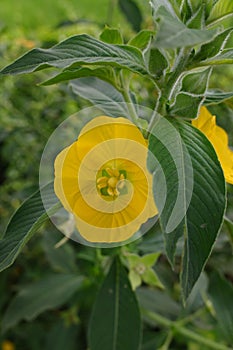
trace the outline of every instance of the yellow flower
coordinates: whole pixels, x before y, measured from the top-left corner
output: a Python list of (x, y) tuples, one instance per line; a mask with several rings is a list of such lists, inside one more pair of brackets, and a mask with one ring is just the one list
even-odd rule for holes
[(2, 350), (15, 350), (15, 346), (14, 345), (11, 341), (5, 340), (4, 342), (3, 340), (2, 346)]
[(146, 142), (138, 128), (125, 118), (114, 118), (103, 116), (94, 119), (83, 128), (77, 140), (58, 155), (55, 161), (55, 175), (54, 188), (57, 196), (66, 210), (74, 215), (76, 225), (80, 235), (90, 242), (122, 242), (129, 238), (150, 218), (157, 214), (152, 192), (152, 176), (147, 169), (146, 162), (148, 149)]
[(228, 136), (226, 132), (220, 127), (216, 123), (216, 117), (211, 115), (211, 114), (206, 107), (201, 107), (200, 113), (197, 119), (193, 120), (191, 124), (203, 132), (212, 144), (215, 150), (221, 164), (224, 174), (225, 178), (228, 183), (233, 184), (233, 151), (229, 148), (228, 143)]

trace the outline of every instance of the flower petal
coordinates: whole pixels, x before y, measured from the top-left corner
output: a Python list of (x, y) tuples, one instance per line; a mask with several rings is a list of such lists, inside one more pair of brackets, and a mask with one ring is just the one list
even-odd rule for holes
[[(143, 223), (158, 213), (154, 201), (152, 191), (152, 176), (147, 169), (146, 162), (148, 149), (142, 134), (136, 126), (124, 118), (97, 117), (87, 124), (82, 130), (77, 141), (58, 155), (55, 162), (55, 192), (65, 208), (74, 215), (77, 228), (82, 236), (89, 242), (119, 242), (124, 241), (134, 235)], [(114, 200), (101, 198), (97, 184), (97, 175), (104, 166), (112, 176), (119, 176), (119, 171), (125, 171), (128, 176), (124, 179), (127, 190), (124, 195), (120, 194)], [(100, 174), (100, 180), (105, 178)]]
[(224, 174), (225, 178), (228, 183), (233, 184), (233, 152), (228, 145), (228, 136), (224, 129), (216, 125), (216, 117), (211, 115), (211, 114), (205, 107), (201, 107), (200, 113), (197, 119), (193, 120), (192, 125), (196, 127), (203, 132), (212, 144), (215, 150), (221, 164)]

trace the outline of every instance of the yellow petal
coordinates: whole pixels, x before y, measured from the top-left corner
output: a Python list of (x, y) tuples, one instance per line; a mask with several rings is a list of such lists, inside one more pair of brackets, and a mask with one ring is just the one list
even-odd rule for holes
[(211, 114), (206, 107), (201, 107), (200, 113), (197, 119), (192, 121), (192, 125), (196, 127), (203, 132), (212, 144), (215, 150), (222, 167), (226, 181), (231, 184), (233, 184), (233, 152), (228, 145), (228, 136), (224, 129), (216, 125), (216, 117), (211, 115)]
[(199, 117), (193, 120), (192, 121), (192, 125), (194, 126), (203, 132), (207, 137), (207, 138), (215, 131), (216, 123), (215, 116), (212, 116), (208, 109), (204, 107), (201, 107)]
[[(147, 145), (141, 133), (135, 125), (123, 118), (97, 117), (87, 124), (80, 133), (77, 141), (58, 155), (55, 162), (55, 192), (65, 208), (75, 216), (76, 224), (81, 235), (90, 242), (120, 242), (130, 238), (150, 217), (157, 215), (157, 209), (154, 202), (152, 190), (152, 175), (148, 172), (146, 164), (147, 156)], [(120, 177), (120, 170), (125, 170), (127, 174), (127, 179), (123, 179), (128, 190), (126, 194), (122, 195), (118, 192), (116, 184), (108, 187), (109, 194), (115, 198), (110, 201), (102, 198), (97, 187), (112, 179), (101, 177), (97, 180), (97, 176), (103, 166), (111, 177)]]

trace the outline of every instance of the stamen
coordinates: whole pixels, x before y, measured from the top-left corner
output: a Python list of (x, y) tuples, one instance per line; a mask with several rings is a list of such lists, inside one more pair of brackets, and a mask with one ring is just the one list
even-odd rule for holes
[(115, 168), (114, 168), (107, 167), (102, 169), (101, 174), (102, 172), (102, 176), (99, 177), (96, 182), (97, 189), (98, 189), (101, 195), (107, 199), (106, 197), (111, 197), (112, 199), (113, 200), (117, 198), (121, 193), (125, 186), (126, 172), (125, 170), (119, 170)]
[(120, 175), (119, 171), (117, 170), (119, 169), (112, 168), (108, 168), (110, 167), (106, 168), (106, 172), (112, 177), (119, 177)]

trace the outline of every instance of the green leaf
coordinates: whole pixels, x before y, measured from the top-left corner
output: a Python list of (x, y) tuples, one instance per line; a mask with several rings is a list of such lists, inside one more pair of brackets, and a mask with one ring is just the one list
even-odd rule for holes
[(183, 79), (182, 82), (182, 86), (181, 90), (189, 93), (197, 95), (201, 95), (205, 94), (207, 87), (211, 71), (211, 70), (212, 69), (208, 68), (207, 69), (201, 70), (197, 72), (191, 73), (186, 74)]
[(228, 14), (233, 12), (233, 4), (232, 0), (220, 0), (213, 6), (207, 21), (207, 23), (209, 23), (218, 19)]
[(141, 12), (137, 4), (132, 0), (118, 0), (118, 3), (119, 7), (123, 14), (136, 32), (140, 31), (143, 19)]
[(128, 275), (133, 291), (135, 291), (137, 287), (139, 287), (141, 285), (142, 281), (141, 277), (136, 271), (132, 270), (130, 270)]
[(193, 13), (194, 13), (199, 10), (202, 6), (203, 4), (202, 0), (189, 0), (189, 3)]
[(215, 30), (209, 30), (190, 29), (176, 17), (170, 14), (164, 7), (160, 7), (157, 13), (156, 21), (158, 22), (158, 28), (156, 37), (154, 43), (155, 46), (161, 48), (167, 48), (167, 49), (183, 47), (191, 47), (195, 45), (210, 41), (216, 34)]
[[(172, 231), (181, 224), (186, 213), (186, 209), (191, 197), (193, 181), (193, 172), (190, 157), (183, 143), (179, 133), (167, 119), (163, 118), (158, 118), (149, 137), (149, 148), (150, 152), (148, 156), (148, 168), (151, 173), (153, 173), (153, 187), (154, 195), (160, 218), (160, 226), (163, 233)], [(177, 232), (176, 236), (171, 240), (166, 239), (166, 251), (168, 258), (172, 261), (174, 256), (177, 240), (183, 233), (181, 229), (181, 232)], [(182, 170), (186, 165), (187, 169)], [(187, 171), (189, 176), (185, 175)]]
[(168, 67), (168, 61), (159, 49), (155, 48), (152, 47), (148, 53), (149, 57), (148, 61), (148, 67), (151, 74), (158, 76), (162, 75), (163, 71)]
[(142, 263), (146, 265), (145, 266), (149, 267), (153, 267), (157, 261), (160, 255), (160, 252), (155, 252), (157, 253), (147, 254), (143, 255), (141, 258)]
[(28, 73), (43, 69), (48, 67), (65, 68), (69, 67), (73, 68), (84, 64), (87, 65), (95, 65), (114, 66), (128, 69), (134, 72), (142, 74), (147, 74), (142, 54), (137, 48), (125, 45), (115, 45), (102, 42), (86, 34), (72, 36), (49, 49), (33, 49), (2, 70), (0, 74), (17, 74)]
[(167, 0), (151, 0), (150, 3), (152, 7), (153, 12), (153, 16), (155, 20), (157, 20), (158, 14), (159, 11), (161, 7), (165, 9), (167, 13), (172, 15), (175, 18), (177, 18), (177, 13), (179, 12), (179, 8), (178, 7), (174, 8), (174, 1), (172, 5), (171, 1)]
[(16, 325), (22, 320), (30, 321), (46, 310), (51, 310), (67, 302), (75, 292), (82, 284), (83, 278), (79, 276), (66, 274), (61, 274), (57, 275), (55, 274), (46, 277), (42, 280), (21, 288), (18, 294), (14, 297), (5, 313), (3, 317), (2, 324), (4, 331)]
[(151, 268), (149, 270), (148, 268), (142, 276), (142, 280), (147, 284), (150, 286), (158, 287), (160, 288), (164, 288), (155, 271)]
[(216, 0), (207, 0), (205, 6), (206, 17), (209, 17), (209, 15), (213, 7), (216, 2)]
[(188, 22), (191, 17), (192, 19), (193, 11), (189, 0), (183, 0), (180, 6), (181, 12), (181, 18), (183, 23), (187, 23)]
[(210, 278), (209, 289), (209, 295), (213, 305), (216, 313), (216, 317), (218, 324), (225, 339), (230, 345), (233, 343), (233, 312), (232, 314), (233, 306), (233, 288), (230, 282), (228, 281), (222, 276), (215, 272)]
[(153, 31), (149, 30), (143, 30), (138, 33), (128, 42), (128, 45), (130, 45), (138, 48), (139, 49), (143, 50), (147, 48), (150, 43), (152, 37), (155, 33)]
[(203, 61), (201, 61), (199, 65), (202, 66), (211, 66), (227, 64), (233, 64), (233, 49), (225, 49), (219, 54), (211, 58), (209, 58)]
[(228, 29), (219, 34), (212, 40), (209, 43), (202, 45), (200, 49), (195, 56), (193, 60), (197, 62), (200, 61), (213, 57), (222, 52), (222, 51), (226, 46), (230, 38), (233, 31), (232, 29)]
[(102, 33), (101, 32), (100, 39), (103, 41), (110, 44), (123, 44), (123, 38), (119, 30), (118, 29), (110, 28), (106, 27)]
[(182, 81), (182, 85), (180, 93), (178, 93), (174, 102), (169, 109), (170, 114), (187, 119), (191, 119), (196, 118), (199, 108), (203, 101), (205, 97), (205, 93), (208, 85), (209, 79), (211, 72), (211, 67), (194, 73), (189, 73), (185, 75)]
[[(192, 197), (185, 220), (185, 244), (183, 261), (182, 282), (183, 293), (185, 298), (188, 296), (203, 269), (211, 251), (221, 227), (225, 210), (226, 201), (225, 194), (225, 179), (219, 161), (211, 144), (204, 135), (190, 125), (180, 124), (179, 129), (183, 140), (190, 154), (192, 160), (194, 176), (194, 185)], [(203, 194), (203, 188), (205, 188), (205, 192)]]
[(197, 117), (197, 115), (200, 105), (202, 104), (203, 98), (202, 96), (197, 96), (193, 94), (181, 93), (179, 93), (176, 98), (176, 100), (169, 110), (170, 114), (175, 116), (184, 118), (189, 119), (193, 119)]
[(45, 86), (55, 84), (66, 81), (73, 80), (79, 78), (88, 77), (92, 77), (90, 76), (96, 77), (110, 83), (114, 85), (114, 76), (113, 72), (111, 68), (83, 68), (77, 67), (79, 68), (69, 69), (70, 68), (63, 70), (63, 71), (52, 78), (40, 84)]
[(92, 103), (97, 107), (104, 111), (107, 115), (115, 117), (123, 116), (127, 117), (129, 114), (127, 106), (121, 93), (118, 91), (111, 85), (97, 78), (91, 77), (86, 78), (81, 78), (70, 82), (70, 86), (75, 94), (83, 98), (88, 100)]
[[(224, 44), (224, 49), (232, 49), (233, 47), (233, 29), (231, 26), (230, 33), (229, 37), (228, 37), (225, 46)], [(232, 19), (233, 17), (233, 12), (232, 14)]]
[[(12, 265), (18, 255), (23, 248), (30, 239), (37, 231), (41, 226), (42, 224), (48, 220), (48, 216), (44, 208), (40, 195), (40, 191), (37, 191), (22, 204), (17, 210), (11, 219), (6, 230), (4, 237), (0, 241), (0, 271), (1, 271)], [(60, 205), (51, 201), (51, 195), (53, 192), (53, 185), (48, 185), (46, 191), (47, 200), (51, 205), (50, 213), (54, 213), (59, 209)]]
[(170, 126), (161, 118), (155, 125), (149, 140), (149, 148), (159, 163), (155, 163), (150, 155), (148, 159), (148, 168), (153, 173), (154, 181), (153, 187), (155, 199), (160, 215), (161, 226), (165, 236), (167, 254), (170, 261), (173, 261), (176, 250), (176, 244), (179, 238), (183, 237), (184, 241), (183, 246), (184, 251), (181, 275), (183, 294), (184, 299), (187, 299), (195, 283), (200, 275), (211, 252), (212, 248), (222, 224), (226, 201), (225, 196), (225, 181), (221, 167), (211, 143), (207, 139), (201, 132), (189, 124), (172, 119), (170, 119)]
[(233, 13), (233, 12), (229, 13), (220, 17), (215, 20), (211, 21), (207, 24), (206, 28), (211, 29), (217, 29), (221, 28), (228, 29), (232, 29), (232, 25)]
[(89, 328), (89, 344), (90, 350), (114, 350), (131, 349), (135, 350), (140, 349), (141, 341), (141, 321), (139, 309), (135, 295), (132, 291), (126, 272), (117, 257), (113, 262), (113, 263), (108, 274), (105, 279), (96, 299), (91, 318)]
[(216, 90), (212, 89), (213, 90), (208, 90), (205, 94), (204, 104), (206, 105), (217, 104), (218, 104), (224, 101), (233, 97), (233, 92), (225, 92), (220, 90)]
[(189, 20), (187, 23), (187, 27), (193, 29), (202, 29), (204, 24), (205, 18), (205, 14), (204, 10), (205, 10), (204, 6), (200, 6), (196, 12)]

